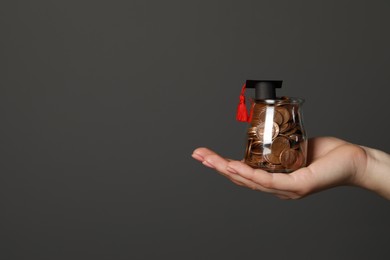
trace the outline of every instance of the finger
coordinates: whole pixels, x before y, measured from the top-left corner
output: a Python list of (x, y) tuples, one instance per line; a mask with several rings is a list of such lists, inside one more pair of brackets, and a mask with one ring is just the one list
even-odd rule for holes
[(193, 153), (191, 156), (195, 159), (201, 162), (203, 162), (204, 158), (201, 156), (197, 154)]
[(193, 152), (192, 157), (197, 160), (202, 162), (206, 156), (213, 154), (217, 154), (215, 152), (209, 149), (204, 147), (202, 147), (195, 149)]
[(208, 155), (216, 154), (215, 152), (205, 147), (201, 147), (196, 149), (193, 151), (193, 154), (197, 154), (203, 157), (207, 156)]
[(231, 181), (235, 184), (242, 187), (246, 187), (244, 183), (231, 179), (229, 180)]

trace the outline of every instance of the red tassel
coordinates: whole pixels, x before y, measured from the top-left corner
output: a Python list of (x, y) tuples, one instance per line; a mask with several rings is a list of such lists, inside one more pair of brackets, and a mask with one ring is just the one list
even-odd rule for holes
[(248, 115), (245, 100), (245, 95), (246, 84), (244, 84), (241, 91), (240, 97), (240, 101), (238, 105), (236, 117), (237, 120), (243, 122), (248, 122)]

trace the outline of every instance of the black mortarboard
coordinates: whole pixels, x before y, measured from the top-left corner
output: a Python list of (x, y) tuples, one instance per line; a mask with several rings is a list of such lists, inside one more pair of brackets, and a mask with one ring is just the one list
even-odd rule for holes
[(246, 80), (246, 88), (255, 88), (255, 99), (276, 99), (276, 88), (281, 88), (282, 84), (283, 81), (279, 80)]

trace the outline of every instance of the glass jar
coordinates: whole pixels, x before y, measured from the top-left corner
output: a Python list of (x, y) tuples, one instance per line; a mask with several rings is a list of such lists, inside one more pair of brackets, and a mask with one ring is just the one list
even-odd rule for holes
[(247, 133), (247, 140), (245, 156), (245, 163), (254, 168), (262, 169), (271, 172), (289, 173), (305, 166), (307, 158), (307, 137), (303, 123), (302, 111), (303, 99), (285, 97), (280, 99), (254, 100), (252, 107), (252, 114), (249, 127)]

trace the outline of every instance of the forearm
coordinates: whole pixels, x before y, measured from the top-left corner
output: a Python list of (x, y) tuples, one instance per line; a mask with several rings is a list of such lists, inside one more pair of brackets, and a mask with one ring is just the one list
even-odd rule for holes
[(367, 157), (365, 170), (360, 174), (358, 185), (366, 189), (373, 191), (382, 196), (390, 200), (390, 155), (384, 152), (374, 149), (366, 147), (361, 147), (365, 150)]

